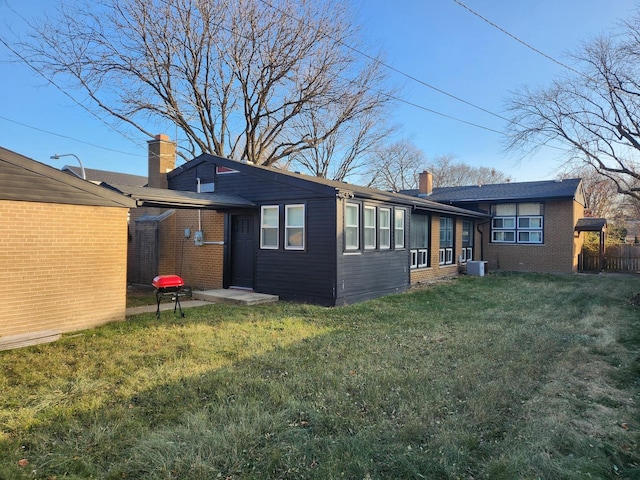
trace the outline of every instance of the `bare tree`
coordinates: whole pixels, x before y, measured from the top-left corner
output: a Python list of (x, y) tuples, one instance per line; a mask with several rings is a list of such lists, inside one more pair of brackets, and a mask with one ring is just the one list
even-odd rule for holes
[[(79, 89), (87, 95), (91, 104), (117, 121), (130, 125), (150, 137), (160, 125), (178, 127), (183, 156), (187, 158), (205, 152), (236, 159), (244, 159), (265, 165), (286, 161), (290, 156), (315, 149), (383, 110), (390, 99), (380, 63), (357, 55), (352, 47), (359, 47), (359, 32), (345, 2), (330, 0), (319, 2), (312, 0), (83, 0), (67, 5), (61, 4), (58, 16), (34, 25), (33, 34), (13, 51), (57, 84)], [(317, 124), (310, 142), (307, 126), (320, 116), (323, 122)]]
[(450, 154), (437, 157), (429, 161), (424, 153), (408, 139), (403, 139), (393, 143), (376, 149), (369, 159), (364, 177), (370, 179), (365, 183), (369, 186), (392, 191), (410, 190), (418, 188), (419, 174), (424, 171), (429, 171), (433, 176), (433, 188), (509, 182), (511, 179), (504, 173), (493, 168), (483, 167), (475, 167), (456, 161), (454, 155)]
[(450, 154), (440, 156), (435, 158), (431, 161), (427, 162), (426, 169), (433, 174), (433, 188), (445, 187), (505, 183), (512, 180), (506, 174), (493, 168), (485, 167), (474, 167), (467, 164), (455, 161), (455, 156)]
[(510, 138), (508, 146), (513, 149), (534, 148), (557, 141), (568, 149), (567, 162), (586, 164), (614, 183), (618, 192), (640, 200), (640, 173), (638, 162), (640, 151), (640, 37), (640, 17), (636, 17), (624, 24), (621, 35), (602, 36), (584, 45), (574, 57), (579, 67), (573, 73), (554, 81), (548, 88), (536, 89), (525, 88), (513, 95), (508, 104), (511, 113)]
[(306, 131), (302, 138), (314, 148), (298, 151), (290, 157), (289, 165), (296, 169), (300, 167), (315, 176), (340, 181), (345, 181), (350, 177), (359, 173), (367, 164), (370, 153), (380, 146), (392, 129), (386, 125), (380, 114), (380, 109), (376, 102), (372, 102), (368, 111), (363, 111), (353, 121), (342, 123), (322, 141), (318, 140), (328, 120), (324, 117), (333, 115), (331, 108), (318, 112), (311, 112), (307, 119), (309, 123), (300, 131)]
[(379, 147), (369, 157), (364, 177), (370, 179), (366, 182), (367, 186), (395, 192), (402, 190), (417, 188), (418, 175), (425, 165), (426, 159), (424, 152), (417, 147), (408, 139), (404, 139)]
[(582, 179), (586, 205), (590, 216), (606, 218), (610, 220), (620, 218), (623, 214), (625, 207), (624, 196), (618, 193), (616, 184), (610, 179), (598, 173), (596, 169), (589, 165), (581, 164), (572, 166), (559, 176), (564, 179), (571, 178), (580, 178)]

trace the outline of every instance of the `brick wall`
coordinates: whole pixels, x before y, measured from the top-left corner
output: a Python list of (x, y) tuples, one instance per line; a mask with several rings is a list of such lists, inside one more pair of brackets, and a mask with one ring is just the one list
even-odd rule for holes
[(0, 337), (50, 330), (74, 331), (125, 318), (126, 296), (127, 209), (123, 208), (68, 205), (11, 201), (0, 201), (0, 237), (3, 243), (0, 253), (0, 288), (4, 295), (3, 305), (0, 311)]
[[(577, 258), (581, 244), (581, 239), (574, 236), (574, 229), (577, 219), (582, 216), (582, 206), (577, 202), (565, 200), (561, 201), (547, 201), (544, 205), (544, 244), (491, 244), (490, 239), (490, 224), (486, 224), (481, 227), (484, 233), (484, 260), (488, 261), (488, 270), (519, 271), (559, 273), (571, 273), (577, 271)], [(480, 205), (481, 209), (489, 210), (490, 205)]]
[[(159, 254), (157, 275), (174, 274), (180, 275), (184, 280), (186, 285), (198, 289), (222, 288), (223, 284), (224, 234), (224, 214), (208, 210), (200, 210), (200, 218), (197, 209), (176, 209), (173, 214), (165, 218), (160, 224), (159, 237)], [(137, 259), (135, 249), (135, 220), (146, 214), (151, 215), (159, 215), (167, 210), (155, 208), (137, 208), (132, 212), (129, 230), (130, 236), (128, 255), (129, 267), (129, 279), (135, 271), (135, 263)], [(201, 226), (205, 242), (220, 242), (220, 244), (207, 244), (200, 246), (196, 246), (194, 240), (195, 233)], [(187, 227), (190, 231), (190, 237), (186, 238), (184, 232)]]
[[(175, 268), (175, 272), (161, 271), (162, 274), (176, 273), (182, 276), (188, 286), (199, 289), (205, 289), (222, 288), (223, 284), (224, 226), (224, 214), (202, 209), (198, 220), (198, 210), (177, 210), (172, 232), (166, 227), (167, 235), (173, 236), (172, 250)], [(200, 246), (196, 246), (194, 240), (195, 231), (199, 228), (199, 223), (204, 233), (204, 242), (220, 242), (220, 244), (207, 244)], [(190, 237), (185, 239), (184, 232), (185, 228), (190, 228)]]
[(430, 233), (430, 247), (429, 251), (430, 263), (430, 267), (424, 268), (412, 269), (410, 277), (412, 284), (420, 283), (442, 278), (454, 276), (458, 274), (457, 256), (461, 253), (462, 243), (462, 220), (454, 218), (455, 223), (454, 242), (454, 265), (439, 266), (440, 225), (440, 217), (434, 214), (431, 216)]

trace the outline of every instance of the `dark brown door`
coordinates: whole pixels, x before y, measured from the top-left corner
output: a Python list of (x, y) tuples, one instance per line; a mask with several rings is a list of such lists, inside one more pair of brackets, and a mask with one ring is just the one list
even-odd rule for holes
[(239, 215), (232, 215), (231, 221), (230, 286), (233, 287), (254, 288), (255, 247), (254, 220), (253, 216)]
[(130, 283), (151, 284), (155, 276), (158, 275), (158, 263), (159, 265), (158, 250), (159, 224), (157, 221), (135, 221), (135, 264), (132, 269)]

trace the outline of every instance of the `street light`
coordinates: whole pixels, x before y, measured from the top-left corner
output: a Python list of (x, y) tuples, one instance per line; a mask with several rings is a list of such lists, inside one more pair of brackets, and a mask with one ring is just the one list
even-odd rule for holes
[(84, 167), (79, 157), (76, 155), (72, 153), (67, 153), (69, 154), (55, 154), (49, 158), (58, 160), (62, 157), (68, 156), (72, 156), (76, 158), (76, 159), (80, 165), (82, 176), (83, 179), (86, 180), (86, 176)]

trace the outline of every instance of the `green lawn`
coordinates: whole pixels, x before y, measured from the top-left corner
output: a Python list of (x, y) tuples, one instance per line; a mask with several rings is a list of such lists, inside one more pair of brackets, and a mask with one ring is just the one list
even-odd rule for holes
[(562, 276), (523, 274), (492, 274), (482, 278), (468, 277), (352, 306), (331, 309), (283, 302), (251, 307), (215, 305), (187, 310), (185, 319), (164, 313), (158, 322), (153, 313), (131, 317), (127, 321), (65, 337), (57, 343), (0, 353), (0, 479), (359, 479), (640, 479), (640, 311), (633, 297), (640, 292), (640, 276)]

